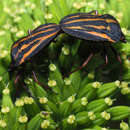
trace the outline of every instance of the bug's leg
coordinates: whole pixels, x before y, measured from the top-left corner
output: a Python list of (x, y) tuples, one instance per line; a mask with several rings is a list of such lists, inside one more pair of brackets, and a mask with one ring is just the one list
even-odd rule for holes
[(17, 84), (20, 78), (20, 74), (21, 75), (18, 71), (18, 75), (17, 73), (16, 78), (14, 82), (15, 86)]
[(85, 67), (93, 56), (94, 54), (92, 52), (82, 65), (77, 68), (69, 73), (68, 75), (69, 75), (79, 70), (80, 70)]
[(96, 70), (100, 70), (104, 69), (104, 68), (108, 63), (108, 59), (106, 47), (104, 43), (103, 43), (102, 47), (103, 45), (103, 49), (101, 55), (103, 58), (104, 59), (104, 63), (100, 65), (96, 68)]
[(114, 47), (110, 44), (110, 47), (118, 61), (119, 61), (120, 65), (120, 73), (119, 80), (122, 81), (122, 61), (120, 56)]
[(103, 50), (102, 55), (104, 59), (105, 63), (105, 64), (102, 65), (103, 67), (107, 65), (108, 63), (108, 59), (106, 47), (103, 43)]
[(122, 62), (120, 56), (117, 52), (115, 48), (110, 44), (110, 47), (116, 57), (120, 64), (122, 64)]
[(18, 90), (18, 86), (17, 86), (21, 76), (22, 75), (18, 72), (16, 75), (15, 81), (14, 82), (14, 86), (16, 91), (14, 95), (15, 97), (19, 97), (20, 96), (20, 92)]
[(97, 10), (95, 10), (90, 12), (87, 14), (94, 15), (98, 15), (99, 14)]
[(39, 82), (36, 75), (34, 71), (32, 71), (33, 76), (34, 80), (34, 81), (38, 83)]
[(30, 36), (32, 32), (33, 31), (29, 29), (28, 32), (28, 33)]
[(48, 89), (51, 90), (51, 88), (44, 84), (39, 82), (37, 78), (36, 74), (33, 70), (32, 72), (34, 81), (41, 86), (43, 86), (47, 91)]

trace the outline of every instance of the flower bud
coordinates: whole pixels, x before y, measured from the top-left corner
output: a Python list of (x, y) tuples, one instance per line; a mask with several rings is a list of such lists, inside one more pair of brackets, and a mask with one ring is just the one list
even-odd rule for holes
[(119, 87), (120, 85), (120, 81), (118, 80), (115, 81), (115, 86)]
[(54, 16), (50, 13), (46, 13), (44, 17), (46, 18), (44, 19), (50, 19)]
[[(21, 21), (22, 18), (20, 16), (16, 16), (14, 20), (14, 22), (19, 23), (17, 22)], [(24, 32), (22, 31), (20, 31), (16, 33), (16, 36), (19, 37), (23, 36)]]
[(73, 8), (78, 9), (82, 8), (81, 7), (80, 3), (78, 2), (74, 2), (73, 4)]
[(1, 109), (1, 112), (4, 114), (8, 113), (10, 110), (11, 109), (7, 106), (3, 106)]
[(88, 112), (89, 119), (91, 120), (95, 120), (96, 116), (95, 116), (94, 112), (90, 111), (92, 112)]
[(53, 87), (57, 85), (56, 81), (54, 80), (49, 80), (48, 82), (48, 86), (51, 87)]
[(125, 95), (130, 93), (130, 88), (128, 87), (124, 87), (126, 88), (122, 88), (121, 91), (122, 94)]
[(36, 4), (32, 3), (31, 3), (30, 7), (32, 10), (36, 8)]
[(45, 111), (41, 111), (40, 114), (41, 117), (44, 118), (49, 118), (51, 113), (52, 112)]
[(24, 103), (23, 99), (17, 99), (15, 103), (15, 104), (17, 107), (21, 107), (25, 104)]
[(30, 1), (26, 1), (25, 4), (25, 6), (30, 6), (31, 4), (31, 2)]
[(3, 30), (0, 30), (0, 36), (6, 35), (4, 34), (7, 33)]
[(100, 130), (109, 130), (107, 128), (103, 128)]
[(92, 2), (87, 2), (87, 6), (92, 7), (93, 7), (94, 3)]
[(73, 95), (71, 96), (67, 99), (69, 103), (71, 103), (75, 101), (75, 95)]
[(99, 5), (100, 9), (105, 9), (105, 5), (106, 4), (102, 3)]
[(21, 1), (19, 0), (13, 0), (14, 3), (19, 3)]
[(7, 125), (5, 121), (4, 120), (0, 120), (0, 127), (5, 128)]
[(37, 27), (42, 23), (38, 20), (33, 23), (34, 27)]
[(82, 97), (84, 98), (81, 98), (81, 104), (84, 106), (88, 104), (88, 101), (86, 97)]
[(13, 27), (9, 30), (13, 33), (16, 33), (18, 30), (16, 26)]
[(123, 33), (126, 35), (127, 35), (127, 29), (126, 28), (122, 28)]
[(93, 88), (100, 88), (101, 84), (102, 83), (95, 81), (97, 82), (95, 82), (92, 84)]
[(113, 100), (111, 98), (107, 97), (105, 99), (105, 103), (109, 106), (111, 106), (113, 104)]
[(28, 120), (28, 118), (25, 114), (24, 116), (20, 116), (18, 119), (19, 122), (22, 123), (26, 123)]
[(75, 121), (75, 115), (70, 115), (67, 119), (68, 124), (73, 124)]
[(122, 121), (120, 124), (120, 128), (123, 130), (128, 130), (129, 128), (128, 124)]
[(106, 119), (104, 120), (109, 120), (110, 118), (110, 113), (108, 113), (104, 111), (104, 112), (101, 113), (102, 118)]
[(94, 76), (96, 76), (92, 73), (88, 73), (88, 78), (90, 79), (94, 79)]
[(66, 78), (64, 79), (65, 85), (70, 85), (71, 84), (71, 80), (68, 78)]
[(10, 92), (9, 88), (4, 88), (6, 89), (3, 89), (2, 93), (6, 95), (10, 93)]
[(31, 97), (27, 97), (26, 95), (23, 99), (25, 104), (33, 104), (34, 103), (34, 99)]
[(52, 4), (54, 2), (51, 0), (46, 0), (45, 3), (46, 6), (48, 6)]
[(50, 125), (50, 121), (48, 120), (44, 120), (41, 124), (41, 128), (45, 129), (49, 127)]
[(17, 37), (20, 37), (24, 35), (24, 31), (20, 30), (22, 31), (18, 31), (16, 34)]
[(55, 71), (56, 69), (56, 68), (55, 64), (50, 64), (49, 67), (50, 71)]
[(70, 51), (68, 47), (69, 46), (64, 46), (63, 48), (62, 46), (62, 51), (64, 55), (69, 55)]
[(41, 97), (40, 96), (39, 101), (41, 104), (46, 104), (48, 101), (49, 100), (45, 97)]
[(128, 68), (130, 67), (130, 62), (127, 58), (125, 61), (124, 59), (124, 66)]
[(127, 88), (128, 87), (128, 83), (126, 82), (122, 82), (121, 85), (122, 88)]

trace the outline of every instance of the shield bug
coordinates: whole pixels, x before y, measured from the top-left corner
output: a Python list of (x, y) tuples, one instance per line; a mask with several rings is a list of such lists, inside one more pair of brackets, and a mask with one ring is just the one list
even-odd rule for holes
[[(99, 42), (103, 43), (103, 47), (104, 46), (102, 50), (105, 60), (106, 64), (108, 63), (108, 59), (107, 54), (105, 42), (109, 42), (109, 45), (112, 50), (120, 63), (121, 63), (121, 60), (119, 55), (116, 51), (111, 45), (113, 43), (119, 42), (120, 41), (125, 43), (126, 41), (125, 37), (117, 20), (116, 19), (116, 18), (109, 14), (99, 15), (97, 11), (91, 11), (93, 12), (85, 13), (77, 13), (66, 16), (60, 21), (60, 24), (62, 31), (74, 37), (89, 41), (95, 42), (99, 43)], [(93, 57), (94, 53), (95, 52), (92, 52), (82, 65), (73, 71), (71, 73), (81, 69), (86, 66), (90, 59)]]
[[(54, 23), (47, 23), (49, 24), (45, 24), (41, 25), (32, 31), (30, 31), (28, 35), (24, 37), (13, 43), (12, 47), (11, 48), (11, 63), (9, 67), (9, 70), (10, 74), (16, 70), (19, 66), (24, 66), (24, 64), (28, 61), (34, 56), (38, 53), (50, 43), (60, 32), (60, 26)], [(21, 69), (18, 73), (15, 80), (15, 85), (18, 81), (20, 76), (20, 74), (23, 70)], [(32, 70), (33, 76), (35, 81), (37, 81), (37, 79), (35, 74)]]

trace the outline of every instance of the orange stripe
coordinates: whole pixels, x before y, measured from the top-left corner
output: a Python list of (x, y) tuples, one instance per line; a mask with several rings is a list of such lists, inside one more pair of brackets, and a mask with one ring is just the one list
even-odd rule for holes
[(45, 32), (54, 30), (54, 28), (52, 29), (50, 29), (42, 31), (29, 35), (26, 37), (22, 39), (13, 46), (12, 49), (16, 47), (22, 42), (29, 39), (30, 38), (38, 34), (43, 33)]
[(100, 25), (99, 26), (93, 25), (84, 25), (87, 27), (92, 27), (98, 29), (106, 29), (107, 27)]
[[(53, 24), (45, 26), (44, 26), (40, 28), (36, 29), (38, 30), (43, 29), (49, 27), (55, 26), (56, 24), (51, 25)], [(34, 28), (34, 30), (35, 30), (35, 29)]]
[(25, 49), (36, 41), (41, 39), (42, 38), (37, 38), (35, 39), (31, 42), (27, 44), (24, 44), (18, 51), (14, 58), (15, 59), (16, 59), (18, 55), (21, 51)]
[[(98, 29), (108, 29), (104, 26), (100, 26), (90, 25), (84, 25), (87, 27), (92, 27)], [(86, 30), (84, 29), (88, 30), (85, 28), (82, 27), (84, 26), (72, 26), (70, 27), (65, 27), (63, 28), (74, 29), (81, 29)]]
[(115, 20), (110, 19), (106, 19), (106, 22), (109, 23), (117, 23), (117, 21)]
[[(108, 39), (110, 42), (116, 42), (110, 38), (110, 37), (103, 33), (93, 32), (94, 31), (88, 32), (90, 31), (84, 31), (84, 32), (97, 36)], [(83, 29), (83, 30), (85, 29), (79, 26), (75, 26), (77, 27), (72, 27), (72, 29)], [(64, 28), (71, 29), (71, 27), (70, 27), (66, 27)]]
[(79, 13), (78, 15), (70, 16), (72, 17), (63, 18), (63, 20), (69, 19), (77, 17), (80, 17)]
[(91, 21), (97, 21), (101, 20), (102, 21), (106, 21), (108, 23), (118, 23), (114, 20), (110, 19), (105, 19), (101, 18), (91, 19), (88, 18), (84, 19), (78, 19), (69, 21), (64, 23), (64, 24), (75, 23), (73, 22), (78, 22)]
[(40, 39), (41, 38), (38, 38), (34, 40), (28, 44), (25, 44), (19, 49), (14, 58), (16, 61), (16, 59), (21, 51), (23, 50), (32, 44), (36, 41)]
[[(93, 16), (95, 17), (95, 15), (97, 16), (102, 16), (95, 13), (97, 13), (97, 11), (92, 11), (92, 12), (81, 14), (83, 13), (72, 16), (69, 17), (69, 15), (67, 18), (63, 18), (63, 20), (64, 20), (77, 17), (84, 16), (88, 16), (92, 17)], [(89, 15), (93, 15), (91, 16)]]
[(78, 19), (66, 22), (63, 24), (67, 24), (77, 22), (92, 21), (103, 20), (104, 22), (104, 19), (98, 19), (100, 18), (96, 19)]
[(73, 26), (69, 27), (65, 27), (63, 28), (72, 29), (83, 29), (84, 31), (84, 28), (80, 26)]
[(48, 35), (44, 37), (42, 37), (40, 41), (35, 45), (26, 53), (24, 54), (22, 60), (21, 58), (20, 64), (22, 64), (23, 63), (25, 58), (31, 54), (39, 45), (40, 43), (41, 45), (41, 41), (42, 43), (44, 39), (45, 41), (48, 37), (49, 38), (57, 33), (59, 31), (57, 31), (55, 32), (50, 35)]
[(97, 36), (108, 39), (109, 41), (114, 43), (115, 41), (110, 38), (110, 37), (105, 34), (96, 32), (87, 32), (87, 33)]

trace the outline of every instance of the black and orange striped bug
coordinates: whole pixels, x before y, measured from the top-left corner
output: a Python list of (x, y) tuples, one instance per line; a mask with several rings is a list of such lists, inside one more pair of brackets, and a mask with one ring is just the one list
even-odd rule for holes
[[(41, 25), (35, 29), (31, 31), (28, 32), (30, 33), (26, 36), (13, 43), (13, 44), (11, 48), (11, 63), (9, 67), (9, 74), (11, 78), (11, 74), (20, 66), (24, 66), (24, 64), (28, 61), (34, 56), (38, 53), (44, 48), (52, 41), (55, 39), (60, 32), (60, 26), (54, 23), (47, 23), (49, 24), (45, 24)], [(17, 83), (20, 78), (21, 72), (22, 72), (24, 67), (18, 71), (15, 81), (14, 82), (16, 85)], [(35, 72), (32, 70), (33, 77), (36, 82), (38, 82), (38, 81), (36, 77)]]
[[(85, 40), (100, 43), (98, 42), (102, 42), (104, 47), (103, 50), (102, 49), (106, 64), (108, 63), (107, 51), (105, 43), (107, 42), (110, 43), (109, 45), (112, 50), (120, 63), (121, 63), (121, 60), (119, 55), (116, 51), (112, 46), (112, 45), (110, 44), (115, 43), (120, 41), (126, 43), (126, 40), (124, 35), (116, 18), (108, 14), (100, 15), (99, 15), (97, 11), (91, 11), (93, 12), (85, 13), (77, 13), (66, 16), (60, 21), (60, 24), (61, 28), (63, 31), (71, 36)], [(94, 53), (92, 52), (81, 66), (71, 72), (70, 74), (81, 69), (86, 66), (92, 57), (93, 57)]]

